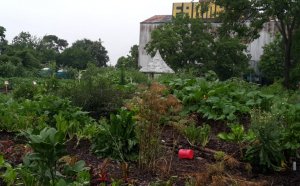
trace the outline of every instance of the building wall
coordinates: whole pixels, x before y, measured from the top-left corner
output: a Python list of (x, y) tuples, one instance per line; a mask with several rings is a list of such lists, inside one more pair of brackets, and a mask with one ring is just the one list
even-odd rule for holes
[(188, 14), (190, 18), (197, 18), (197, 17), (205, 19), (211, 19), (215, 18), (220, 11), (222, 11), (222, 7), (221, 9), (220, 6), (215, 5), (215, 3), (202, 1), (204, 2), (193, 2), (177, 3), (173, 3), (173, 7), (172, 12), (173, 17), (175, 17), (179, 14)]
[(138, 63), (139, 67), (143, 67), (151, 61), (151, 56), (147, 54), (146, 50), (144, 49), (146, 45), (151, 39), (151, 32), (156, 29), (160, 26), (164, 24), (165, 23), (141, 23), (140, 26), (140, 30), (139, 47), (139, 56)]
[(277, 29), (274, 21), (269, 21), (271, 22), (265, 23), (263, 28), (260, 32), (260, 37), (255, 40), (248, 45), (247, 50), (250, 55), (251, 53), (251, 60), (255, 61), (259, 61), (261, 56), (263, 53), (263, 47), (267, 44), (271, 43), (273, 40), (277, 31)]

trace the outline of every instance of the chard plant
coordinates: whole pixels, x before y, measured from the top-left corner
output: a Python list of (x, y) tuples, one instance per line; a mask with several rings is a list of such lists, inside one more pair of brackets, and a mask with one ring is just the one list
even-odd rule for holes
[(30, 130), (23, 134), (28, 138), (29, 144), (33, 151), (25, 156), (23, 162), (24, 162), (22, 167), (28, 170), (32, 174), (39, 185), (49, 185), (53, 186), (59, 183), (72, 183), (78, 181), (74, 179), (74, 175), (76, 179), (79, 178), (83, 185), (89, 184), (89, 176), (88, 172), (89, 168), (85, 167), (84, 161), (79, 161), (72, 164), (63, 164), (63, 167), (59, 166), (59, 161), (62, 157), (66, 155), (65, 139), (63, 133), (53, 128), (45, 128), (40, 131), (36, 131)]
[(230, 142), (233, 142), (238, 144), (240, 154), (243, 159), (244, 156), (243, 149), (250, 143), (254, 141), (256, 136), (255, 135), (250, 129), (247, 133), (245, 130), (243, 126), (244, 125), (237, 124), (233, 124), (229, 126), (231, 130), (229, 133), (220, 133), (217, 135), (219, 139)]
[(92, 148), (94, 152), (101, 157), (109, 157), (113, 159), (125, 162), (133, 161), (137, 159), (138, 148), (138, 144), (137, 137), (135, 131), (135, 122), (133, 118), (133, 113), (127, 110), (121, 109), (119, 113), (115, 115), (111, 114), (109, 122), (103, 121), (100, 123), (99, 130), (93, 139), (93, 143)]

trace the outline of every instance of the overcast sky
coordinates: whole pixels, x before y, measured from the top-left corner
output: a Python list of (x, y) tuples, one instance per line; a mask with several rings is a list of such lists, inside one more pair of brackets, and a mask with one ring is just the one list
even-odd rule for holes
[(145, 20), (155, 15), (172, 15), (172, 2), (190, 2), (186, 0), (179, 1), (169, 0), (129, 0), (125, 1), (101, 0), (0, 0), (0, 26), (6, 27), (6, 38), (10, 41), (22, 31), (28, 32), (32, 35), (39, 37), (46, 35), (52, 34), (68, 41), (70, 46), (74, 41), (85, 38), (95, 41), (100, 38), (103, 42), (103, 46), (107, 49), (111, 64), (114, 65), (119, 57), (127, 55), (131, 46), (139, 43), (139, 28), (140, 22)]

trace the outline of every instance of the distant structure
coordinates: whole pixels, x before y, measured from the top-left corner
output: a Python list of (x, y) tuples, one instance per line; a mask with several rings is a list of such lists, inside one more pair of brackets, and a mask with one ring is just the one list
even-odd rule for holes
[(158, 50), (155, 55), (151, 60), (150, 62), (140, 69), (140, 72), (142, 72), (150, 74), (151, 77), (154, 77), (154, 74), (160, 74), (171, 73), (175, 73), (165, 62), (162, 58)]
[[(191, 17), (194, 18), (198, 17), (204, 20), (212, 23), (212, 25), (217, 27), (221, 23), (217, 23), (214, 19), (219, 12), (222, 11), (222, 8), (206, 0), (200, 0), (200, 2), (191, 2), (177, 3), (173, 3), (172, 15), (156, 15), (140, 23), (140, 28), (139, 51), (139, 59), (138, 61), (139, 67), (145, 67), (151, 60), (151, 56), (147, 55), (145, 48), (146, 44), (151, 40), (151, 32), (161, 26), (171, 21), (172, 17), (176, 17), (177, 15), (182, 13), (187, 14)], [(275, 34), (277, 31), (274, 20), (266, 23), (263, 28), (260, 32), (260, 37), (255, 40), (247, 45), (247, 51), (246, 53), (251, 55), (250, 65), (257, 73), (258, 71), (257, 65), (263, 52), (263, 47), (273, 41)]]
[(220, 13), (223, 9), (219, 6), (212, 2), (207, 0), (200, 0), (200, 2), (191, 2), (177, 3), (173, 3), (173, 5), (172, 16), (175, 17), (179, 14), (188, 14), (190, 18), (201, 18), (207, 20), (212, 20), (217, 17), (218, 13)]
[(272, 20), (269, 22), (264, 24), (263, 28), (260, 32), (260, 37), (256, 39), (249, 44), (247, 46), (247, 54), (250, 54), (251, 56), (250, 65), (255, 71), (258, 75), (258, 63), (264, 51), (263, 47), (273, 41), (278, 30), (275, 24), (275, 22), (276, 21)]
[(151, 39), (151, 32), (156, 29), (160, 26), (165, 24), (171, 21), (172, 20), (172, 16), (170, 15), (156, 15), (140, 23), (140, 29), (139, 48), (139, 56), (138, 63), (139, 67), (143, 67), (147, 65), (151, 60), (151, 56), (147, 54), (146, 50), (144, 49), (146, 45)]

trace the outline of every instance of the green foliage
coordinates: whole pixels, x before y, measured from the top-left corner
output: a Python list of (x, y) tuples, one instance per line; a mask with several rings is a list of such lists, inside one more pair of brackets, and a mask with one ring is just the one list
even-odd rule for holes
[(8, 186), (13, 185), (13, 184), (16, 179), (16, 173), (11, 165), (5, 161), (3, 155), (0, 154), (0, 168), (3, 169), (4, 167), (5, 171), (3, 172), (2, 172), (3, 170), (0, 171), (0, 178), (1, 178), (5, 181)]
[(203, 73), (208, 70), (213, 70), (218, 74), (221, 79), (227, 79), (231, 77), (237, 77), (241, 76), (242, 72), (246, 70), (249, 60), (244, 51), (246, 48), (239, 39), (235, 39), (228, 37), (218, 37), (212, 32), (213, 28), (210, 24), (204, 23), (200, 18), (192, 19), (187, 16), (183, 14), (184, 15), (179, 15), (172, 19), (172, 22), (161, 27), (153, 31), (151, 35), (151, 41), (146, 46), (147, 52), (152, 55), (158, 50), (159, 50), (163, 58), (171, 67), (177, 71), (180, 69), (194, 69), (199, 74)]
[(81, 70), (86, 68), (88, 63), (92, 63), (99, 67), (103, 67), (107, 66), (106, 64), (110, 58), (107, 56), (107, 52), (105, 48), (102, 44), (102, 42), (99, 38), (99, 41), (93, 41), (86, 39), (82, 39), (84, 40), (77, 40), (74, 44), (73, 42), (72, 46), (64, 50), (60, 56), (58, 57), (57, 61), (59, 65), (69, 66), (74, 68), (81, 69)]
[(62, 185), (89, 185), (90, 179), (89, 168), (85, 167), (84, 161), (70, 162), (62, 162), (61, 160), (66, 153), (64, 136), (62, 132), (57, 131), (53, 128), (45, 128), (40, 131), (29, 130), (23, 133), (28, 140), (30, 146), (33, 151), (26, 155), (23, 160), (23, 164), (21, 164), (14, 168), (9, 164), (4, 162), (2, 156), (0, 156), (0, 167), (6, 167), (5, 173), (1, 176), (8, 185), (25, 185), (36, 186), (43, 185), (47, 186)]
[(36, 177), (40, 184), (44, 185), (48, 185), (50, 182), (54, 183), (57, 178), (57, 165), (58, 161), (62, 156), (66, 155), (66, 149), (64, 143), (64, 137), (63, 133), (57, 131), (53, 128), (45, 128), (38, 133), (34, 131), (28, 131), (25, 136), (28, 138), (30, 147), (33, 149), (33, 152), (26, 155), (24, 159), (24, 166), (29, 167), (32, 173), (34, 173)]
[(223, 37), (215, 41), (213, 50), (216, 54), (214, 57), (214, 62), (211, 68), (211, 70), (215, 71), (218, 75), (218, 76), (221, 80), (225, 80), (230, 78), (233, 77), (241, 77), (247, 68), (248, 68), (249, 56), (246, 56), (244, 52), (246, 49), (246, 45), (242, 44), (242, 43), (239, 39), (235, 38), (225, 37)]
[(124, 67), (125, 66), (121, 67), (120, 78), (120, 85), (125, 85), (125, 72)]
[(207, 144), (209, 141), (209, 139), (211, 128), (209, 125), (205, 124), (203, 126), (199, 127), (197, 127), (193, 124), (194, 125), (190, 125), (184, 128), (183, 131), (184, 136), (186, 137), (188, 141), (192, 146), (199, 145), (204, 148)]
[(290, 76), (291, 70), (296, 63), (297, 59), (293, 60), (292, 50), (293, 50), (295, 31), (300, 27), (300, 20), (299, 16), (300, 10), (300, 2), (292, 0), (277, 1), (263, 0), (258, 1), (246, 0), (239, 0), (235, 1), (227, 0), (217, 0), (216, 3), (224, 8), (224, 11), (220, 14), (219, 18), (222, 23), (222, 25), (219, 30), (221, 34), (227, 36), (241, 38), (245, 41), (251, 41), (255, 39), (259, 36), (259, 32), (263, 26), (263, 24), (268, 22), (272, 19), (273, 20), (277, 20), (276, 25), (283, 39), (283, 43), (284, 49), (283, 56), (278, 59), (284, 57), (284, 83), (287, 88), (291, 87), (290, 86)]
[(130, 50), (130, 52), (129, 50), (130, 55), (120, 57), (117, 62), (116, 66), (114, 67), (119, 68), (125, 67), (123, 68), (128, 69), (138, 69), (138, 45), (133, 45)]
[(283, 154), (283, 145), (281, 140), (282, 138), (282, 131), (283, 129), (280, 123), (275, 116), (269, 113), (264, 113), (254, 112), (252, 116), (252, 129), (256, 137), (254, 142), (248, 146), (245, 156), (246, 160), (250, 161), (254, 165), (259, 167), (263, 171), (272, 170), (279, 171), (283, 169), (284, 167), (285, 158)]
[(3, 77), (12, 77), (16, 75), (17, 75), (17, 66), (16, 66), (12, 63), (10, 62), (4, 63), (0, 60), (1, 63), (0, 68), (0, 76)]
[(300, 127), (300, 122), (296, 122), (291, 124), (283, 130), (283, 134), (282, 138), (283, 142), (283, 148), (288, 152), (286, 152), (288, 157), (300, 157), (298, 150), (300, 149), (300, 133), (299, 135)]
[(163, 58), (172, 68), (176, 70), (180, 68), (184, 68), (190, 66), (197, 68), (197, 64), (200, 63), (206, 64), (209, 60), (210, 62), (213, 55), (211, 48), (211, 45), (213, 41), (213, 37), (209, 30), (211, 28), (209, 24), (205, 24), (199, 19), (192, 19), (185, 15), (180, 15), (173, 19), (171, 23), (165, 25), (153, 31), (151, 35), (151, 40), (146, 46), (147, 52), (154, 56), (156, 50), (159, 50)]
[(250, 109), (253, 108), (259, 107), (263, 109), (269, 109), (273, 96), (265, 94), (257, 90), (259, 87), (238, 80), (232, 79), (224, 82), (214, 81), (208, 81), (203, 78), (197, 78), (193, 79), (177, 79), (171, 80), (168, 84), (176, 97), (181, 100), (184, 106), (184, 113), (196, 112), (202, 114), (205, 118), (209, 119), (220, 120), (225, 120), (234, 121), (238, 119), (239, 114), (244, 114), (249, 113)]
[(100, 124), (99, 132), (93, 139), (93, 144), (92, 148), (94, 152), (98, 155), (102, 157), (110, 157), (117, 160), (124, 162), (133, 161), (137, 159), (138, 151), (138, 142), (135, 131), (135, 122), (133, 118), (133, 112), (122, 109), (119, 113), (115, 115), (111, 114), (110, 117), (109, 124), (104, 121)]
[(97, 118), (101, 116), (109, 116), (110, 112), (115, 112), (122, 106), (124, 99), (130, 98), (130, 95), (134, 89), (134, 86), (119, 86), (119, 76), (118, 72), (113, 69), (105, 68), (97, 68), (93, 65), (90, 65), (88, 69), (82, 75), (80, 82), (74, 82), (63, 88), (65, 89), (61, 91), (62, 96), (70, 99), (74, 105), (81, 107), (86, 111), (91, 112), (91, 114)]
[(267, 81), (272, 82), (277, 79), (279, 79), (283, 77), (284, 63), (284, 51), (282, 43), (282, 38), (278, 36), (277, 36), (273, 42), (265, 46), (263, 55), (261, 56), (261, 60), (259, 63), (259, 67), (258, 65), (260, 72), (264, 75), (262, 75)]
[(249, 131), (246, 133), (243, 126), (238, 124), (232, 124), (234, 125), (230, 125), (231, 132), (229, 133), (220, 133), (217, 135), (219, 139), (226, 141), (233, 142), (237, 143), (239, 147), (241, 157), (243, 157), (243, 150), (245, 147), (245, 146), (254, 141), (255, 137), (256, 137), (254, 133), (251, 131)]
[(1, 55), (7, 46), (8, 42), (5, 38), (5, 34), (6, 30), (3, 26), (0, 26), (0, 55)]
[(22, 84), (15, 89), (14, 88), (13, 94), (13, 98), (18, 99), (28, 99), (32, 100), (34, 97), (34, 96), (38, 94), (38, 88), (31, 82), (27, 83)]
[[(16, 131), (25, 130), (31, 128), (41, 129), (47, 126), (55, 127), (66, 135), (72, 138), (75, 134), (85, 134), (84, 130), (88, 130), (84, 127), (88, 125), (93, 125), (94, 121), (88, 116), (86, 112), (81, 111), (81, 109), (77, 107), (72, 106), (70, 101), (54, 96), (39, 96), (32, 100), (24, 100), (16, 101), (8, 97), (3, 98), (3, 102), (1, 102), (0, 107), (0, 130)], [(90, 138), (90, 135), (86, 136)]]

